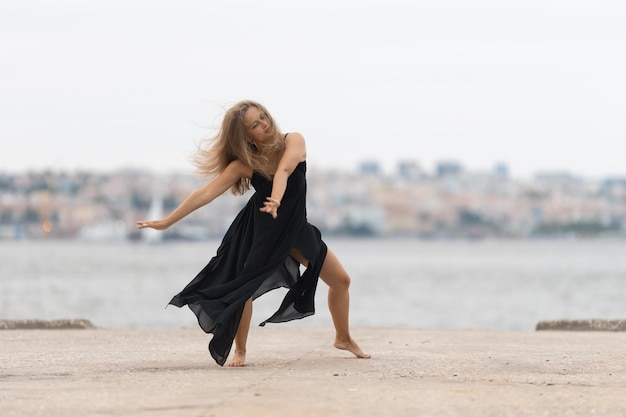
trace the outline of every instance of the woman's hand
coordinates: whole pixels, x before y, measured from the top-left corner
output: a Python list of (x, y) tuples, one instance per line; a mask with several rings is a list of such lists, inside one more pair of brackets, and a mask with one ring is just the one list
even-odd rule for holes
[(151, 221), (138, 221), (136, 222), (138, 230), (139, 229), (152, 228), (152, 229), (159, 230), (164, 230), (168, 228), (170, 226), (163, 220), (155, 220)]
[(259, 208), (261, 212), (269, 213), (275, 220), (277, 217), (277, 211), (280, 205), (280, 202), (276, 199), (269, 197), (267, 197), (263, 207)]

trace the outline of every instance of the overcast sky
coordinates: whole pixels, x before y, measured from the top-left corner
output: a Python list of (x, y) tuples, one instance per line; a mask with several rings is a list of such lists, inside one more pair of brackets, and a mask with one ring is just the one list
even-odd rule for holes
[(265, 104), (284, 131), (299, 131), (307, 138), (309, 166), (355, 168), (359, 161), (375, 159), (390, 167), (399, 160), (414, 160), (430, 171), (439, 160), (456, 160), (471, 170), (490, 170), (498, 161), (509, 164), (512, 176), (528, 176), (539, 171), (564, 171), (592, 177), (626, 175), (626, 2), (619, 0), (510, 0), (488, 1), (460, 0), (261, 1), (1, 0), (0, 13), (0, 171), (22, 171), (28, 169), (86, 169), (109, 170), (125, 167), (191, 171), (188, 157), (196, 142), (218, 125), (225, 108), (241, 99), (252, 98)]

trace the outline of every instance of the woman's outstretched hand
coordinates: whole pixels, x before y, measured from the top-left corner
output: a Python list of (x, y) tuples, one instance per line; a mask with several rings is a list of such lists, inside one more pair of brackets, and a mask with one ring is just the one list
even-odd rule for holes
[(280, 205), (279, 201), (270, 197), (267, 197), (263, 207), (260, 208), (260, 211), (270, 214), (275, 220), (277, 217), (277, 211)]
[(138, 230), (139, 229), (152, 228), (152, 229), (159, 230), (164, 230), (168, 228), (168, 226), (164, 220), (154, 220), (150, 221), (138, 221), (136, 222)]

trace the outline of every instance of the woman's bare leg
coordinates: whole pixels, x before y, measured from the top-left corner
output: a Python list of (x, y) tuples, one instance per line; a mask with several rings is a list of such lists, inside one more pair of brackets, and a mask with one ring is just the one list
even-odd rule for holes
[[(337, 349), (346, 350), (361, 358), (371, 358), (369, 354), (364, 353), (355, 341), (351, 338), (349, 327), (349, 294), (350, 278), (334, 253), (329, 248), (326, 257), (321, 269), (320, 278), (329, 286), (328, 295), (328, 305), (336, 332), (334, 345)], [(245, 305), (235, 338), (235, 350), (233, 358), (228, 362), (227, 367), (238, 367), (245, 366), (246, 347), (252, 314), (252, 299), (248, 299)], [(292, 249), (291, 254), (301, 264), (308, 266), (308, 262), (299, 251)]]
[(350, 278), (335, 254), (329, 248), (324, 262), (321, 269), (320, 278), (329, 286), (328, 295), (328, 302), (329, 308), (336, 332), (334, 345), (337, 349), (348, 350), (359, 358), (370, 358), (371, 355), (364, 353), (350, 335), (349, 324), (349, 294)]
[(235, 345), (235, 350), (233, 358), (227, 363), (227, 367), (240, 367), (245, 366), (246, 347), (252, 314), (252, 299), (248, 299), (245, 304), (241, 319), (234, 339)]
[[(320, 278), (329, 286), (328, 297), (328, 305), (336, 332), (334, 345), (337, 349), (348, 350), (356, 356), (360, 358), (370, 358), (371, 355), (364, 353), (355, 341), (351, 338), (349, 327), (349, 294), (350, 278), (335, 254), (329, 248), (324, 262), (321, 269)], [(297, 261), (308, 267), (308, 262), (299, 251), (292, 249), (291, 254)]]

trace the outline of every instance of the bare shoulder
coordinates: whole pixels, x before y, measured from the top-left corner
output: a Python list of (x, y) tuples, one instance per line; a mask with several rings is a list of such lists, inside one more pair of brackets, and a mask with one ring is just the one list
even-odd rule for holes
[(241, 178), (251, 178), (253, 173), (252, 168), (248, 166), (239, 160), (233, 160), (229, 164), (224, 171), (224, 173), (234, 177)]
[(279, 161), (278, 169), (287, 172), (290, 176), (298, 164), (306, 160), (306, 148), (303, 136), (297, 132), (287, 133), (285, 137), (285, 149)]
[(301, 133), (297, 132), (289, 132), (285, 137), (285, 142), (288, 143), (299, 143), (303, 144), (304, 142), (304, 137)]
[(304, 138), (302, 134), (298, 132), (291, 132), (285, 137), (285, 141), (286, 151), (291, 154), (297, 157), (300, 161), (304, 161), (306, 158), (306, 146)]

